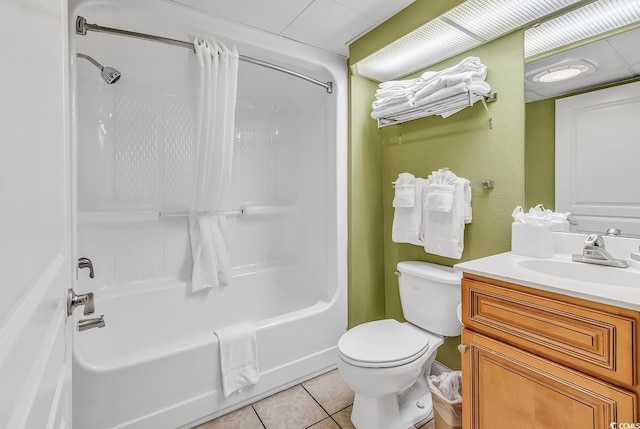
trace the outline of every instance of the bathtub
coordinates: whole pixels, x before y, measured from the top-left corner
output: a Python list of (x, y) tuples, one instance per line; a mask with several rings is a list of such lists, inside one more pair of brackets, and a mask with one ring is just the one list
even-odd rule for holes
[[(73, 120), (72, 136), (75, 206), (74, 256), (91, 258), (96, 272), (92, 280), (83, 269), (73, 287), (77, 293), (94, 292), (96, 315), (104, 315), (106, 326), (73, 333), (73, 425), (81, 429), (124, 428), (190, 428), (336, 367), (336, 344), (347, 326), (346, 277), (347, 70), (344, 58), (231, 23), (211, 18), (171, 1), (143, 0), (132, 2), (70, 0), (70, 23), (80, 14), (95, 24), (146, 32), (182, 40), (191, 34), (212, 32), (229, 45), (236, 43), (240, 53), (282, 65), (334, 84), (334, 94), (288, 75), (246, 63), (240, 63), (233, 175), (225, 208), (236, 214), (228, 216), (231, 284), (191, 294), (189, 287), (191, 265), (187, 217), (162, 217), (162, 213), (184, 213), (190, 193), (190, 122), (185, 71), (190, 50), (105, 34), (70, 35)], [(221, 393), (218, 343), (214, 330), (248, 321), (256, 327), (260, 378), (257, 384), (225, 399)], [(124, 73), (118, 84), (105, 85), (92, 63), (74, 59), (77, 51), (93, 56)], [(85, 317), (77, 310), (73, 323)]]
[[(286, 278), (296, 274), (286, 267), (261, 270), (234, 278), (234, 284), (222, 293), (211, 291), (193, 295), (186, 292), (188, 284), (167, 280), (107, 289), (96, 299), (96, 307), (105, 317), (106, 326), (76, 333), (73, 346), (73, 424), (80, 428), (188, 428), (245, 405), (335, 367), (335, 346), (345, 327), (338, 293), (330, 300), (311, 300), (288, 291)], [(256, 329), (260, 378), (257, 384), (225, 399), (221, 389), (218, 344), (214, 329), (246, 321), (252, 322)], [(78, 311), (74, 323), (84, 316)]]

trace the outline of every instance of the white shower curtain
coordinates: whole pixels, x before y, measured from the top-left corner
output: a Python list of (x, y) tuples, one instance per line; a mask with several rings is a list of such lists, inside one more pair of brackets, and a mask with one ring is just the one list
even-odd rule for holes
[(193, 260), (191, 288), (193, 292), (208, 288), (228, 284), (230, 273), (230, 266), (227, 235), (227, 225), (225, 217), (213, 212), (224, 210), (223, 203), (230, 182), (234, 142), (235, 113), (239, 54), (235, 46), (230, 50), (222, 44), (207, 38), (199, 38), (194, 41), (195, 56), (191, 55), (189, 67), (191, 89), (194, 105), (194, 160), (193, 188), (189, 210), (189, 230)]

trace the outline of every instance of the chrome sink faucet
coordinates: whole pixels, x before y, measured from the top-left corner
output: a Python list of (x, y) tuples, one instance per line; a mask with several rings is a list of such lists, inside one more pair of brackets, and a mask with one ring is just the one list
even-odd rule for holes
[(576, 254), (572, 255), (572, 260), (578, 262), (588, 263), (621, 268), (627, 268), (628, 264), (627, 261), (614, 258), (610, 253), (605, 250), (605, 243), (603, 237), (597, 234), (589, 234), (586, 239), (582, 254)]

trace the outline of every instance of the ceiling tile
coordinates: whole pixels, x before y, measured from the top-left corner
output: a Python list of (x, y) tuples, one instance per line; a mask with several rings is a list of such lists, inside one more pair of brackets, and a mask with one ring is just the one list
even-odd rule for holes
[(636, 29), (616, 36), (612, 38), (608, 38), (607, 40), (612, 47), (620, 54), (629, 65), (636, 65), (640, 64), (640, 51), (638, 47), (640, 44), (640, 29)]
[(351, 9), (337, 3), (332, 0), (316, 0), (283, 31), (280, 35), (334, 52), (344, 56), (348, 56), (348, 49), (347, 42), (376, 24), (374, 20)]
[(360, 13), (373, 19), (378, 22), (382, 22), (386, 20), (399, 12), (415, 1), (416, 0), (396, 0), (392, 1), (382, 0), (334, 0), (338, 3)]
[(267, 1), (245, 0), (173, 0), (171, 1), (201, 10), (210, 15), (229, 20), (277, 34), (284, 30), (287, 26), (292, 21), (311, 4), (314, 0), (271, 0)]

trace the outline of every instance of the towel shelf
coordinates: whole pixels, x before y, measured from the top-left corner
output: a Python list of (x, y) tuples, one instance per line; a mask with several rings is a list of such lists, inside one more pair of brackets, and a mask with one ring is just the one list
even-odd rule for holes
[(382, 118), (378, 119), (378, 128), (382, 128), (387, 126), (400, 124), (412, 120), (458, 110), (472, 106), (478, 101), (482, 102), (489, 117), (489, 127), (492, 128), (492, 117), (486, 103), (497, 101), (497, 91), (485, 96), (477, 94), (472, 91), (468, 91), (463, 93), (454, 95), (437, 101), (395, 113)]

